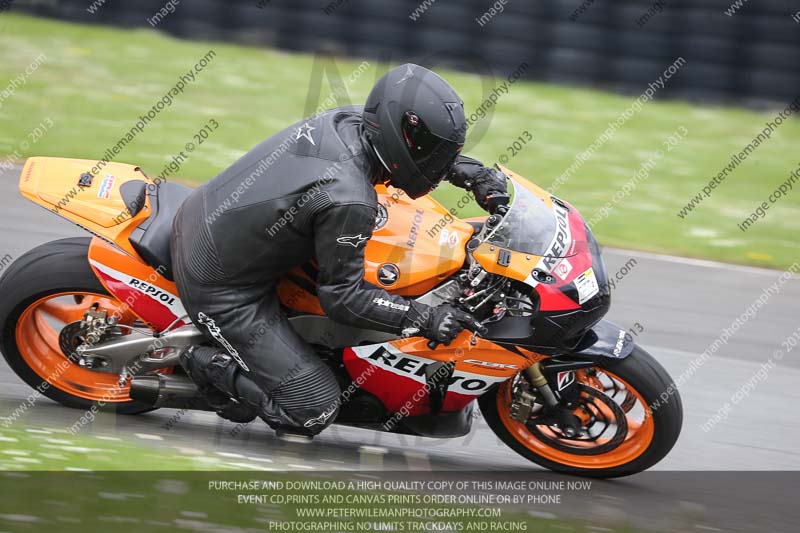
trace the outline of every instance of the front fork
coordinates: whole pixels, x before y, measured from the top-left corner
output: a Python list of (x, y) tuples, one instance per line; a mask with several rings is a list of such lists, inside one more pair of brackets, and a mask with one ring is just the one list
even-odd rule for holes
[(523, 376), (527, 382), (538, 394), (533, 394), (525, 388), (520, 387), (515, 391), (510, 408), (511, 417), (523, 423), (529, 422), (535, 403), (543, 404), (543, 414), (537, 417), (537, 424), (557, 424), (568, 438), (579, 434), (581, 426), (580, 420), (572, 411), (577, 408), (580, 394), (574, 371), (595, 366), (596, 362), (586, 361), (563, 361), (555, 359), (550, 359), (544, 362), (537, 362), (523, 370)]

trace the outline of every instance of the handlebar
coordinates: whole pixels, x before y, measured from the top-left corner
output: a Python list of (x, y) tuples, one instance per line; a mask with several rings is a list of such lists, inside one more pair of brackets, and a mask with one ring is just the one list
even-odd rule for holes
[(490, 214), (498, 214), (503, 215), (509, 209), (508, 205), (510, 201), (510, 195), (506, 193), (495, 192), (486, 196), (487, 210)]

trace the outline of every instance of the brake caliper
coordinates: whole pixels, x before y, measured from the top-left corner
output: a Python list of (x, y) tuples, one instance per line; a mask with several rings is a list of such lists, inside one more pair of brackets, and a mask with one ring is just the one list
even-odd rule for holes
[(107, 310), (98, 311), (98, 304), (94, 304), (85, 314), (83, 319), (81, 325), (86, 333), (86, 342), (90, 344), (94, 344), (100, 341), (105, 333), (109, 325), (107, 318), (108, 314)]
[(535, 395), (530, 392), (529, 385), (526, 380), (520, 379), (514, 386), (512, 393), (512, 401), (510, 405), (510, 414), (511, 418), (523, 423), (527, 423), (530, 419), (536, 400)]
[(83, 354), (85, 347), (94, 345), (103, 340), (109, 328), (114, 326), (114, 318), (108, 318), (108, 310), (98, 310), (99, 306), (95, 303), (84, 315), (83, 319), (80, 323), (80, 330), (83, 343), (75, 347), (75, 353), (79, 356), (78, 365), (92, 369), (99, 368), (107, 365), (108, 363), (104, 358), (97, 356)]

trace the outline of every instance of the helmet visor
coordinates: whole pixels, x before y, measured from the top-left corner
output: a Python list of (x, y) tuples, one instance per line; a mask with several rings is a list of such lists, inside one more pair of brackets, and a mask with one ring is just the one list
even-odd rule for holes
[(432, 186), (438, 185), (449, 171), (464, 143), (441, 137), (431, 132), (419, 116), (410, 111), (404, 114), (401, 125), (401, 129), (403, 137), (412, 159), (423, 176), (431, 182)]

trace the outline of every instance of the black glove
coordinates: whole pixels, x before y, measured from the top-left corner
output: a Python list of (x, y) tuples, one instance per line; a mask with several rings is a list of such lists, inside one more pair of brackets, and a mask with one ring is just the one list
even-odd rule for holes
[(507, 194), (506, 179), (505, 175), (501, 172), (495, 169), (484, 167), (477, 174), (469, 189), (472, 191), (479, 206), (486, 211), (491, 211), (490, 197), (497, 195), (505, 195), (506, 199), (508, 198)]
[(443, 304), (437, 307), (431, 307), (412, 301), (404, 323), (403, 333), (407, 336), (414, 335), (420, 335), (434, 341), (449, 345), (458, 334), (465, 329), (482, 333), (486, 333), (486, 328), (473, 316), (449, 304)]
[(507, 195), (507, 186), (505, 174), (493, 168), (483, 166), (479, 161), (465, 156), (459, 156), (447, 176), (447, 180), (457, 186), (473, 192), (477, 202), (481, 208), (487, 211), (494, 210), (496, 202), (491, 202), (489, 198), (501, 195)]

